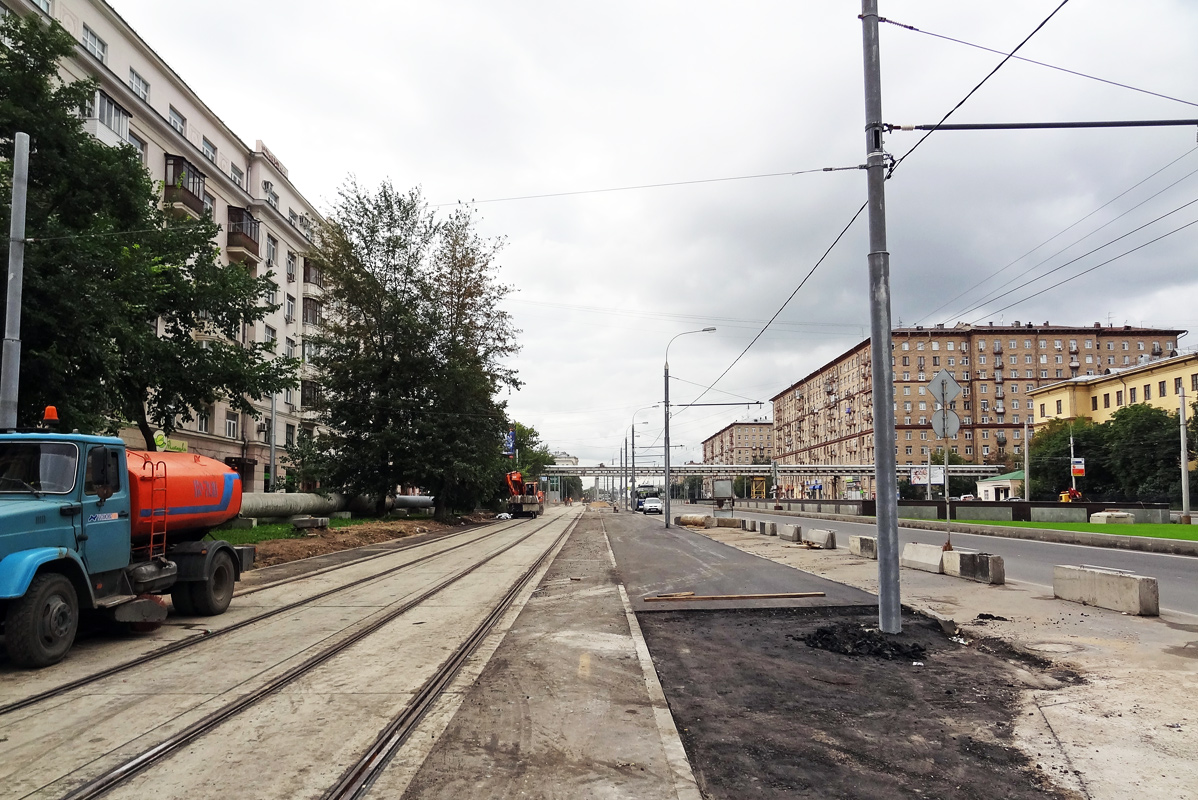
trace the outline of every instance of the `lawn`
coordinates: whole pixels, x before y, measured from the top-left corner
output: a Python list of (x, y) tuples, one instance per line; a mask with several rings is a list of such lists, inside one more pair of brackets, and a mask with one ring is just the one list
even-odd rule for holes
[(1198, 525), (1185, 526), (1174, 524), (1103, 524), (1081, 523), (1016, 522), (985, 520), (955, 520), (963, 523), (981, 525), (989, 525), (1074, 531), (1118, 535), (1126, 535), (1185, 540), (1198, 540)]
[[(248, 529), (218, 529), (213, 531), (214, 538), (220, 538), (234, 545), (254, 544), (265, 540), (288, 538), (305, 538), (309, 531), (296, 531), (290, 523), (267, 524)], [(330, 519), (330, 529), (344, 528), (370, 522), (377, 522), (378, 518), (365, 517), (349, 519)], [(426, 519), (431, 517), (413, 515), (405, 519), (413, 520)]]

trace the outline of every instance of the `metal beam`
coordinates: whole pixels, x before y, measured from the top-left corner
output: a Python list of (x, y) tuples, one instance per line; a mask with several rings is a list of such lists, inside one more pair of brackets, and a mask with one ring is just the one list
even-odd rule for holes
[[(872, 476), (876, 470), (874, 464), (856, 465), (832, 464), (777, 464), (777, 474), (789, 476)], [(671, 475), (774, 475), (774, 467), (769, 464), (686, 464), (670, 466)], [(581, 477), (620, 475), (620, 467), (551, 465), (544, 467), (542, 475), (569, 475)], [(999, 474), (1000, 467), (992, 465), (950, 465), (948, 469), (950, 477), (985, 477)], [(664, 474), (663, 465), (637, 465), (634, 472), (638, 476)], [(896, 469), (896, 475), (907, 475), (914, 465), (898, 465)]]

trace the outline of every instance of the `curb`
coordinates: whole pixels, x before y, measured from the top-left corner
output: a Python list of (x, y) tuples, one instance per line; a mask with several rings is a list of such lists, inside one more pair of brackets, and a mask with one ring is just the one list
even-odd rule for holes
[[(1057, 543), (1110, 548), (1155, 553), (1198, 557), (1198, 541), (1059, 530), (1046, 528), (1025, 528), (983, 525), (973, 525), (954, 522), (950, 532)], [(869, 524), (875, 522), (875, 517), (868, 517), (787, 511), (777, 511), (767, 508), (743, 507), (747, 512)], [(944, 521), (899, 519), (899, 528), (943, 531), (950, 530)]]

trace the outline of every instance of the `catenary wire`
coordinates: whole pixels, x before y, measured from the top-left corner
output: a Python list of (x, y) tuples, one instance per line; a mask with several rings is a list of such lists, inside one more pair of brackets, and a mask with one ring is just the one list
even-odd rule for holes
[(935, 132), (937, 128), (941, 125), (966, 102), (1034, 36), (1070, 1), (1062, 0), (1062, 2), (997, 65), (954, 106), (950, 109), (932, 129), (927, 131), (906, 153), (891, 164), (887, 172), (887, 178), (891, 177), (900, 164), (916, 151), (924, 141)]
[(827, 167), (781, 172), (668, 182), (602, 188), (494, 198), (433, 204), (431, 208), (436, 208), (469, 204), (477, 205), (481, 204), (596, 194), (659, 188), (781, 177), (818, 173), (856, 170), (865, 169), (864, 164), (854, 166)]
[[(1039, 61), (1020, 56), (1012, 55), (1013, 59), (1113, 86), (1188, 105), (1198, 107), (1198, 103), (1099, 77), (1078, 71)], [(1003, 55), (1003, 51), (945, 35), (923, 30), (911, 25), (880, 17), (879, 22), (887, 23), (903, 29), (992, 53)]]
[(1061, 230), (1013, 260), (1001, 268), (975, 283), (957, 295), (926, 314), (914, 323), (918, 325), (971, 292), (1004, 272), (1033, 253), (1069, 231), (1170, 167), (1190, 155), (1198, 151), (1198, 147), (1194, 147), (1169, 162), (1151, 174)]

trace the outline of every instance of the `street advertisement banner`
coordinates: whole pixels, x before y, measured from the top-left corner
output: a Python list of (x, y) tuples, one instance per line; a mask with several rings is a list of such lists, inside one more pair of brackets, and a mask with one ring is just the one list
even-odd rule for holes
[[(909, 480), (912, 485), (917, 485), (924, 486), (928, 485), (928, 466), (921, 466), (910, 468)], [(933, 485), (943, 485), (944, 479), (944, 465), (933, 465), (931, 468), (932, 481)]]

